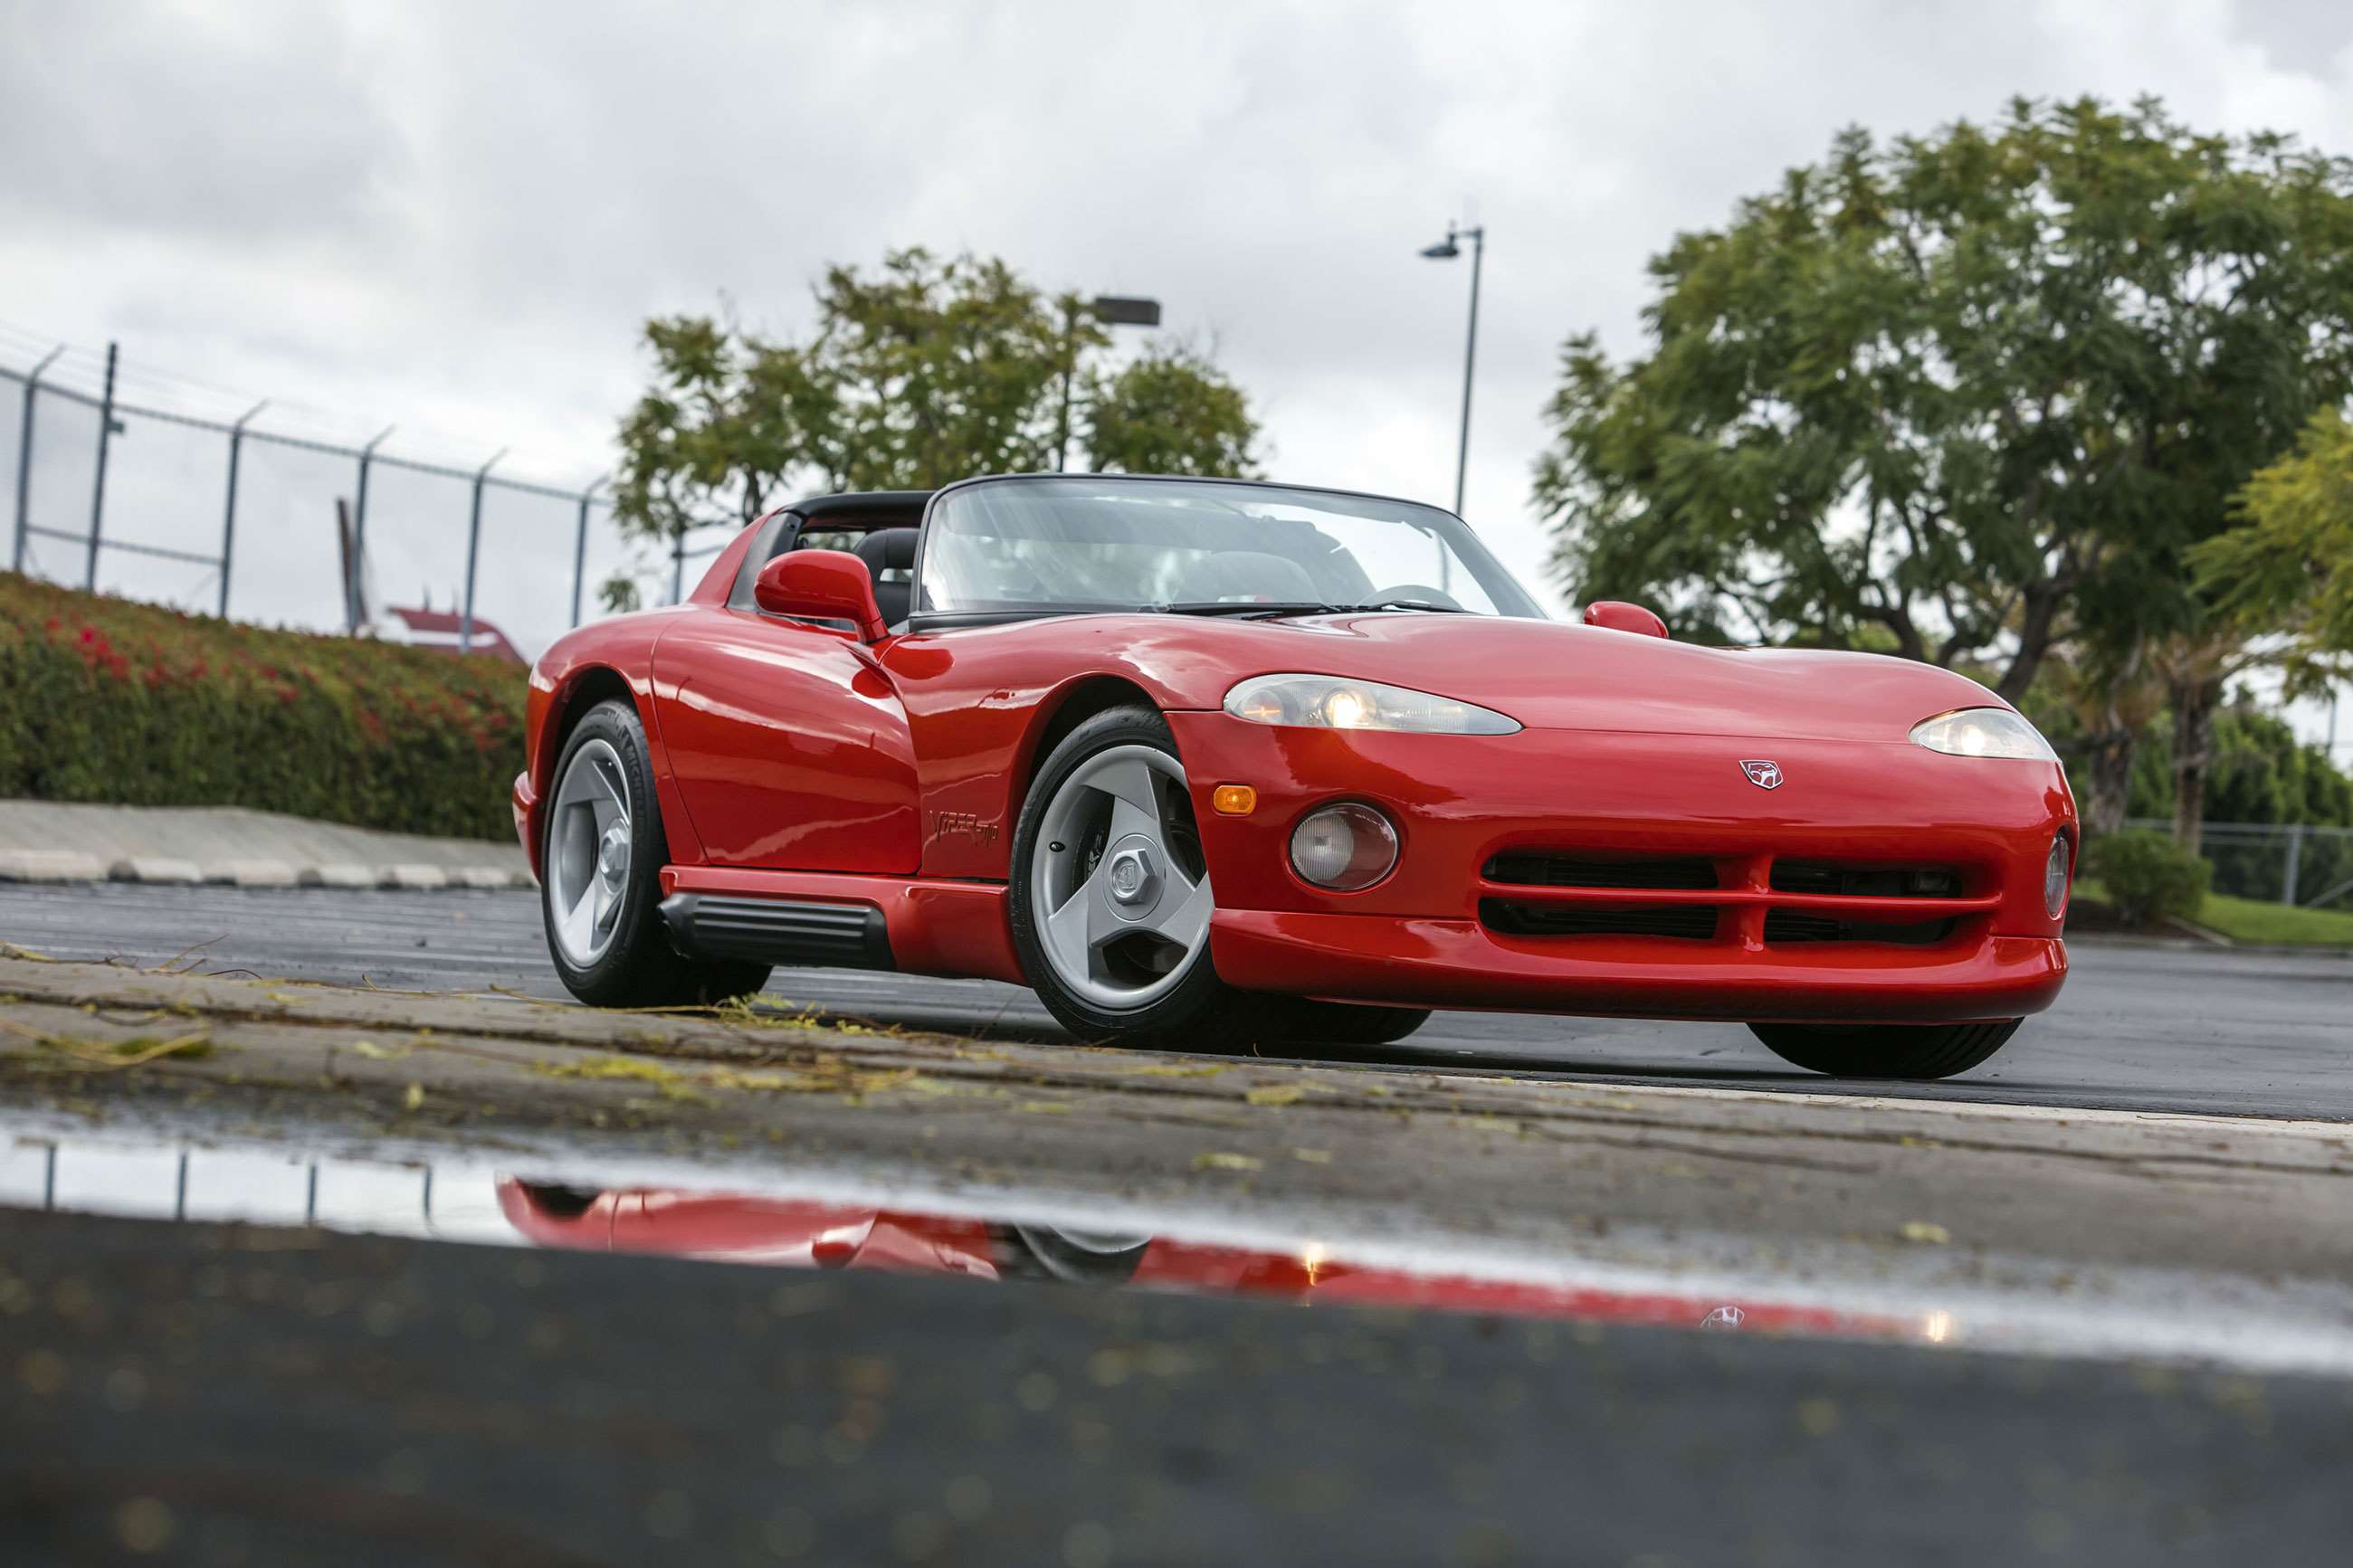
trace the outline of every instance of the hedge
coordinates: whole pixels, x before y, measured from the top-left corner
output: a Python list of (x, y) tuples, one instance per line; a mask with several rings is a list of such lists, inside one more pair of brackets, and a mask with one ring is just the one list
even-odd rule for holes
[(2178, 845), (2168, 834), (2132, 828), (2094, 838), (2085, 855), (2084, 871), (2102, 883), (2121, 921), (2136, 928), (2163, 918), (2196, 919), (2208, 894), (2212, 868), (2206, 860)]
[(498, 838), (512, 832), (507, 790), (522, 763), (523, 671), (509, 662), (339, 637), (270, 630), (76, 591), (0, 572), (0, 797), (153, 805), (237, 805), (371, 827), (455, 837)]

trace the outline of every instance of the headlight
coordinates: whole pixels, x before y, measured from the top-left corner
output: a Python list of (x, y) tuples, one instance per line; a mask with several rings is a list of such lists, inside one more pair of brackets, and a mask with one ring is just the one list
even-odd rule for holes
[(1478, 706), (1419, 691), (1380, 683), (1301, 673), (1265, 675), (1242, 681), (1230, 689), (1222, 703), (1227, 712), (1250, 721), (1270, 725), (1432, 733), (1494, 735), (1518, 731), (1523, 726), (1507, 716)]
[(2055, 837), (2046, 861), (2045, 890), (2046, 910), (2053, 920), (2060, 918), (2065, 910), (2072, 868), (2072, 848), (2067, 837), (2063, 833)]
[(1959, 710), (1921, 721), (1910, 732), (1911, 741), (1940, 752), (1967, 757), (1991, 757), (2056, 762), (2058, 757), (2046, 741), (2029, 721), (2007, 708), (1982, 707)]

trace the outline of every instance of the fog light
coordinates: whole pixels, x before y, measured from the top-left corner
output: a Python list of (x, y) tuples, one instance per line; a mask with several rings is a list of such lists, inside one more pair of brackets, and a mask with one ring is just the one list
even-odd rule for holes
[(2066, 907), (2072, 867), (2072, 853), (2069, 838), (2063, 833), (2055, 837), (2046, 862), (2045, 887), (2046, 910), (2052, 919), (2059, 919)]
[(1290, 851), (1293, 866), (1303, 879), (1319, 887), (1345, 892), (1364, 889), (1380, 880), (1393, 868), (1398, 852), (1396, 829), (1380, 812), (1359, 803), (1343, 803), (1314, 811), (1301, 821), (1292, 836)]

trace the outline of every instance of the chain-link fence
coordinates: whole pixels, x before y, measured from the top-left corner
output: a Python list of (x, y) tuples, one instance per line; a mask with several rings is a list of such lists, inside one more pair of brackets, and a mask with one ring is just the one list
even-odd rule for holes
[[(4, 498), (12, 569), (56, 581), (247, 620), (335, 632), (384, 624), (392, 606), (436, 609), (453, 616), (460, 647), (486, 641), (493, 625), (528, 654), (597, 611), (597, 584), (639, 563), (612, 521), (605, 477), (575, 489), (499, 472), (501, 453), (475, 467), (424, 460), (390, 448), (391, 428), (367, 441), (345, 444), (273, 428), (267, 401), (231, 417), (208, 416), (125, 395), (132, 372), (112, 344), (103, 357), (62, 348), (31, 363), (0, 366), (0, 472), (14, 481)], [(715, 531), (671, 547), (665, 585), (675, 598), (697, 563), (725, 544)], [(366, 605), (353, 602), (352, 584), (382, 584)], [(362, 572), (347, 572), (346, 527)]]
[[(2353, 910), (2353, 828), (2308, 826), (2206, 822), (2200, 827), (2201, 853), (2213, 868), (2211, 891), (2234, 897), (2300, 906)], [(2171, 825), (2164, 820), (2134, 818), (2126, 826), (2169, 833)]]

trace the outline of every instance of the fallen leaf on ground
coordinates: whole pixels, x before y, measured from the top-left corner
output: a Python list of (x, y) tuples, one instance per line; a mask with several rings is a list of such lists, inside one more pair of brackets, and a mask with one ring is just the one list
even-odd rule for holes
[(1949, 1231), (1941, 1225), (1920, 1220), (1908, 1220), (1900, 1226), (1900, 1235), (1908, 1241), (1929, 1245), (1946, 1245), (1951, 1240)]
[(1255, 1171), (1262, 1168), (1262, 1160), (1236, 1152), (1212, 1152), (1198, 1155), (1193, 1163), (1196, 1170), (1210, 1169), (1241, 1171)]
[(413, 1082), (408, 1085), (403, 1101), (406, 1110), (415, 1111), (420, 1109), (425, 1100), (425, 1092), (420, 1083)]
[(1303, 1087), (1294, 1084), (1285, 1084), (1250, 1089), (1246, 1093), (1245, 1100), (1252, 1105), (1275, 1106), (1294, 1103), (1303, 1098), (1305, 1092)]

